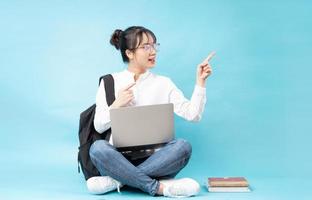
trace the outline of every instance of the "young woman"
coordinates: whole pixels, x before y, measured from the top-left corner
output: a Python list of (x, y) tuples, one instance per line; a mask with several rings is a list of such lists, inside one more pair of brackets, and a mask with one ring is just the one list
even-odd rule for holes
[[(138, 106), (155, 104), (174, 103), (174, 112), (178, 115), (190, 121), (199, 121), (204, 110), (206, 99), (206, 94), (205, 85), (206, 79), (211, 73), (211, 67), (208, 62), (214, 53), (210, 54), (202, 63), (198, 65), (196, 75), (196, 82), (191, 100), (187, 100), (182, 93), (169, 78), (151, 73), (150, 69), (154, 67), (156, 62), (156, 56), (159, 45), (153, 32), (143, 27), (137, 26), (132, 26), (123, 31), (121, 30), (115, 30), (111, 38), (110, 42), (118, 50), (120, 50), (123, 61), (127, 64), (127, 69), (117, 73), (112, 74), (115, 82), (116, 99), (110, 107), (107, 105), (105, 91), (103, 86), (104, 82), (101, 82), (96, 97), (96, 112), (94, 122), (95, 128), (100, 134), (110, 128), (110, 124), (109, 109), (127, 106)], [(199, 184), (194, 180), (189, 178), (173, 179), (178, 172), (186, 166), (191, 155), (191, 147), (190, 143), (183, 139), (175, 139), (158, 149), (146, 150), (141, 157), (137, 158), (131, 157), (117, 151), (114, 147), (111, 138), (109, 141), (99, 140), (93, 143), (90, 149), (90, 156), (92, 161), (102, 176), (90, 178), (87, 182), (88, 190), (97, 194), (102, 194), (117, 189), (119, 190), (120, 186), (125, 185), (137, 188), (151, 195), (162, 195), (170, 197), (186, 197), (196, 195), (199, 191)]]

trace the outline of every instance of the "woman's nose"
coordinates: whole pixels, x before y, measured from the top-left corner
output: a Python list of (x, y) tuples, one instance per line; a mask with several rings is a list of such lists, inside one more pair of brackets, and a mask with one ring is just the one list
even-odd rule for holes
[(152, 55), (156, 55), (157, 52), (155, 48), (153, 46), (150, 50), (150, 54)]

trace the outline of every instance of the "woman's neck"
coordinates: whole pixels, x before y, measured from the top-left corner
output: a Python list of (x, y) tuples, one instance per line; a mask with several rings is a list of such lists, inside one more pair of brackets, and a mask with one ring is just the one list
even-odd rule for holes
[(129, 63), (128, 66), (128, 71), (129, 71), (135, 74), (134, 78), (135, 82), (139, 77), (140, 75), (146, 72), (146, 69), (142, 68), (139, 67), (134, 65), (134, 64)]

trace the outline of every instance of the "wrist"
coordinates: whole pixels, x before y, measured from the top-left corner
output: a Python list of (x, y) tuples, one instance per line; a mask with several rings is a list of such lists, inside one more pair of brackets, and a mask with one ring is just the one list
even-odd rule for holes
[(201, 87), (205, 87), (205, 80), (201, 79), (197, 79), (196, 84)]
[(111, 104), (110, 108), (112, 109), (119, 108), (119, 107), (116, 102), (116, 101), (112, 103), (114, 104)]

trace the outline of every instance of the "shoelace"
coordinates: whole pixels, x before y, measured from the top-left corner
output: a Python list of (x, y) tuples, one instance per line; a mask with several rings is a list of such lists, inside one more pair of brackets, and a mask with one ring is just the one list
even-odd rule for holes
[(115, 180), (114, 180), (117, 186), (117, 191), (119, 194), (120, 192), (121, 194), (120, 189), (122, 185), (121, 183)]

